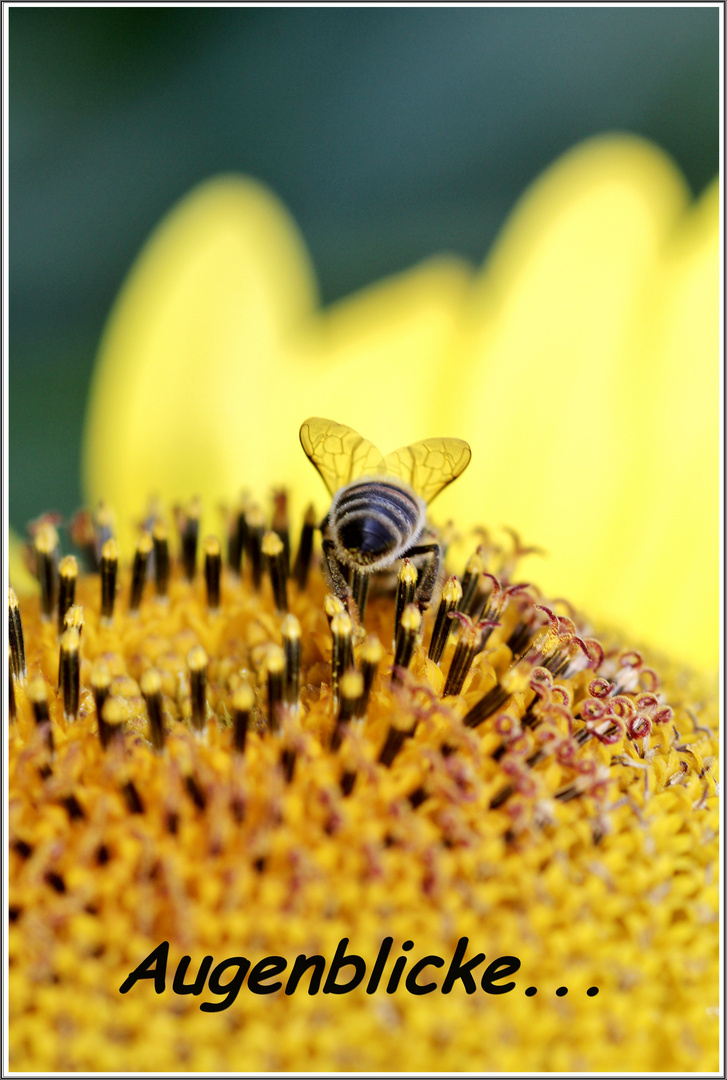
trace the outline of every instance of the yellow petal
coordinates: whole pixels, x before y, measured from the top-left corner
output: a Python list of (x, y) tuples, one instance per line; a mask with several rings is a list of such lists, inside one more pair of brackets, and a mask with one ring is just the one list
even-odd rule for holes
[[(514, 525), (528, 542), (543, 544), (549, 557), (525, 569), (553, 595), (565, 593), (597, 617), (612, 619), (631, 628), (640, 639), (685, 656), (684, 617), (697, 598), (680, 595), (687, 579), (678, 575), (689, 557), (674, 538), (659, 536), (657, 543), (668, 550), (673, 569), (669, 579), (650, 577), (652, 560), (645, 555), (654, 515), (672, 510), (688, 492), (675, 485), (674, 467), (652, 450), (668, 398), (672, 412), (683, 390), (678, 377), (663, 378), (669, 360), (651, 332), (651, 360), (634, 343), (642, 339), (645, 310), (650, 310), (673, 235), (689, 227), (685, 184), (669, 160), (654, 147), (627, 136), (592, 140), (565, 156), (533, 186), (513, 215), (478, 284), (470, 329), (461, 346), (468, 372), (468, 393), (462, 397), (460, 434), (473, 444), (473, 466), (453, 494), (458, 518)], [(712, 403), (717, 390), (716, 367), (712, 377), (691, 382), (691, 407), (706, 419), (715, 438)], [(657, 590), (667, 591), (678, 609), (668, 628), (651, 602)], [(646, 591), (637, 597), (630, 568), (639, 549), (638, 572)], [(686, 268), (682, 261), (670, 273), (677, 294)], [(704, 664), (703, 640), (695, 641), (689, 655)], [(643, 491), (649, 491), (649, 522), (641, 517)], [(692, 339), (699, 354), (707, 347), (701, 333)], [(713, 576), (704, 589), (715, 589)], [(471, 496), (481, 491), (479, 505)]]
[(128, 537), (129, 518), (137, 517), (152, 493), (162, 494), (166, 503), (201, 493), (209, 506), (237, 491), (246, 478), (243, 448), (249, 447), (246, 431), (251, 422), (256, 434), (256, 456), (265, 456), (266, 446), (261, 437), (263, 411), (267, 437), (275, 438), (267, 371), (285, 333), (310, 311), (315, 295), (313, 277), (302, 241), (286, 211), (266, 189), (251, 180), (224, 176), (201, 185), (179, 204), (160, 225), (137, 260), (111, 314), (101, 346), (92, 392), (85, 436), (84, 487), (91, 500), (106, 499), (117, 509), (120, 538)]
[(27, 567), (24, 556), (24, 543), (21, 537), (12, 529), (8, 529), (8, 576), (9, 584), (19, 596), (33, 595), (39, 592), (39, 586), (37, 580)]
[(322, 508), (327, 498), (322, 485), (301, 450), (296, 437), (301, 420), (312, 414), (328, 417), (352, 426), (386, 453), (405, 444), (434, 435), (458, 435), (457, 431), (442, 428), (440, 404), (435, 389), (441, 377), (442, 364), (460, 323), (472, 273), (460, 259), (445, 257), (430, 260), (351, 296), (321, 314), (290, 347), (290, 356), (280, 358), (280, 377), (287, 391), (275, 399), (274, 411), (283, 436), (266, 459), (264, 479), (270, 484), (284, 477), (299, 501), (312, 499)]
[[(631, 553), (605, 599), (604, 611), (613, 622), (627, 604), (632, 612), (632, 630), (652, 619), (657, 629), (659, 643), (684, 660), (698, 666), (718, 663), (719, 635), (719, 234), (719, 195), (716, 181), (685, 217), (671, 239), (643, 310), (641, 331), (634, 338), (633, 369), (637, 374), (628, 399), (630, 408), (628, 422), (635, 428), (643, 423), (645, 437), (631, 477), (639, 509), (625, 534)], [(648, 415), (644, 415), (643, 400), (648, 401)]]
[(299, 424), (309, 415), (331, 416), (359, 429), (386, 450), (432, 434), (437, 406), (431, 388), (440, 371), (442, 351), (457, 327), (471, 274), (459, 259), (441, 257), (367, 289), (317, 316), (308, 260), (292, 222), (271, 195), (251, 181), (229, 177), (203, 184), (174, 209), (148, 242), (113, 310), (100, 351), (86, 434), (85, 481), (90, 500), (105, 499), (115, 507), (122, 542), (128, 540), (128, 522), (139, 515), (152, 493), (162, 494), (166, 503), (199, 494), (206, 509), (205, 529), (218, 528), (215, 507), (247, 485), (262, 499), (273, 485), (288, 484), (295, 495), (293, 510), (312, 498), (322, 507), (326, 495), (298, 443)]

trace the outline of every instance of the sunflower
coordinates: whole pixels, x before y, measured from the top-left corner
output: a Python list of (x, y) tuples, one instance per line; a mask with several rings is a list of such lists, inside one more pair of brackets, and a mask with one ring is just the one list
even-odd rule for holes
[[(592, 553), (626, 551), (637, 535), (604, 480), (614, 472), (626, 500), (641, 470), (656, 508), (647, 365), (664, 364), (657, 412), (667, 426), (680, 329), (693, 328), (692, 360), (710, 373), (712, 329), (691, 321), (695, 311), (709, 317), (713, 197), (688, 210), (679, 179), (657, 151), (631, 140), (605, 140), (577, 150), (544, 177), (520, 207), (483, 275), (443, 258), (320, 314), (302, 242), (277, 202), (255, 183), (227, 177), (202, 186), (160, 227), (121, 294), (105, 336), (90, 414), (86, 464), (89, 498), (110, 500), (74, 522), (75, 555), (63, 553), (56, 522), (38, 523), (30, 551), (40, 593), (10, 598), (10, 1066), (37, 1071), (706, 1071), (718, 1068), (717, 697), (713, 681), (648, 649), (671, 644), (649, 617), (636, 637), (609, 629), (610, 599), (583, 615), (589, 575), (572, 562), (584, 534)], [(438, 535), (446, 552), (441, 583), (427, 606), (415, 589), (422, 567), (409, 560), (349, 596), (322, 569), (313, 530), (323, 511), (321, 485), (295, 440), (305, 414), (342, 414), (384, 448), (403, 442), (446, 432), (472, 442), (474, 463), (442, 496)], [(532, 585), (530, 536), (495, 528), (489, 506), (511, 513), (521, 497), (538, 509), (523, 525), (565, 519), (577, 607), (560, 599), (543, 572)], [(654, 573), (670, 553), (667, 599), (678, 608), (682, 585), (709, 571), (709, 505), (699, 523), (646, 516)], [(711, 618), (695, 588), (679, 641), (682, 659), (707, 642)], [(706, 413), (679, 476), (709, 483), (710, 421)], [(607, 470), (601, 458), (615, 431), (643, 433), (636, 469), (620, 445)], [(602, 591), (611, 596), (630, 567), (615, 557), (599, 564)], [(573, 304), (571, 333), (556, 344), (556, 302)], [(611, 385), (610, 363), (631, 373), (633, 400)], [(530, 486), (507, 502), (518, 468)], [(579, 370), (589, 334), (595, 351), (585, 374)], [(688, 569), (673, 567), (674, 550), (689, 551)]]

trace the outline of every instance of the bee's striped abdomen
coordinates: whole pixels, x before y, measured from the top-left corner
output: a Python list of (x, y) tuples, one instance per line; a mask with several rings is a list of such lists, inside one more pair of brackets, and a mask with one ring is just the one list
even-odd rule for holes
[(342, 488), (336, 495), (331, 508), (329, 519), (333, 534), (338, 540), (346, 561), (355, 564), (368, 566), (394, 557), (418, 539), (424, 525), (425, 509), (423, 501), (403, 487), (384, 480), (365, 480)]

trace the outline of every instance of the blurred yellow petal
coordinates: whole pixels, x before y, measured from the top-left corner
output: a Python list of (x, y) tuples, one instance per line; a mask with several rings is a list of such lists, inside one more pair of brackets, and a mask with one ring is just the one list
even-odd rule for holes
[(14, 590), (18, 596), (24, 596), (35, 595), (40, 591), (37, 579), (30, 571), (26, 563), (24, 555), (24, 540), (12, 529), (8, 529), (8, 570), (9, 584)]
[(444, 257), (432, 260), (315, 315), (315, 293), (307, 257), (291, 220), (270, 194), (248, 179), (224, 178), (200, 186), (176, 207), (153, 235), (130, 274), (109, 321), (101, 348), (86, 432), (85, 479), (90, 500), (105, 499), (115, 507), (121, 540), (128, 539), (128, 525), (156, 491), (169, 500), (200, 494), (207, 510), (205, 526), (216, 529), (215, 506), (249, 485), (261, 498), (272, 485), (289, 484), (297, 501), (322, 498), (321, 484), (300, 450), (297, 429), (310, 414), (331, 415), (363, 430), (385, 450), (428, 435), (436, 424), (436, 399), (430, 389), (440, 370), (442, 352), (458, 324), (471, 273), (460, 260)]
[(633, 381), (625, 402), (628, 427), (642, 437), (628, 473), (636, 512), (627, 516), (622, 540), (626, 554), (601, 605), (602, 612), (636, 634), (639, 627), (654, 627), (653, 638), (671, 652), (696, 665), (717, 664), (719, 653), (719, 217), (718, 187), (716, 182), (684, 217), (669, 242), (642, 311), (640, 332), (634, 335), (631, 353)]
[[(459, 435), (471, 441), (473, 468), (454, 494), (459, 519), (517, 526), (527, 541), (544, 545), (549, 555), (526, 571), (551, 594), (566, 593), (594, 616), (627, 626), (639, 639), (701, 664), (716, 657), (716, 633), (701, 597), (715, 591), (714, 489), (703, 513), (685, 533), (659, 528), (660, 515), (677, 514), (692, 482), (686, 462), (676, 471), (672, 454), (658, 452), (667, 427), (679, 426), (680, 401), (689, 398), (692, 421), (682, 420), (689, 439), (700, 420), (699, 450), (717, 467), (716, 261), (707, 254), (693, 257), (713, 284), (703, 298), (699, 321), (692, 318), (689, 297), (695, 297), (688, 258), (675, 256), (673, 246), (683, 247), (699, 212), (689, 209), (683, 180), (669, 160), (653, 146), (627, 136), (592, 140), (568, 154), (537, 181), (514, 212), (476, 287), (471, 323), (460, 346), (468, 372), (468, 393), (461, 396)], [(690, 325), (693, 366), (674, 363), (675, 346), (670, 327)], [(701, 230), (717, 240), (716, 219)], [(472, 488), (483, 492), (482, 503), (471, 497)], [(664, 605), (671, 605), (671, 619), (663, 619)], [(659, 555), (660, 573), (651, 573)]]
[(302, 241), (286, 211), (268, 191), (251, 180), (225, 176), (203, 184), (179, 204), (160, 225), (138, 259), (114, 307), (102, 341), (89, 409), (84, 452), (84, 485), (91, 500), (106, 499), (116, 508), (121, 539), (128, 535), (129, 518), (137, 517), (151, 494), (162, 491), (166, 500), (185, 499), (198, 491), (212, 503), (237, 491), (251, 460), (241, 454), (249, 424), (256, 434), (256, 456), (264, 455), (263, 428), (273, 437), (268, 369), (285, 333), (309, 311), (316, 297), (313, 276)]
[(288, 391), (275, 398), (275, 411), (280, 420), (281, 438), (270, 447), (262, 478), (270, 485), (284, 478), (300, 504), (311, 499), (324, 510), (325, 495), (319, 479), (300, 450), (297, 434), (301, 421), (311, 414), (334, 418), (360, 431), (385, 453), (400, 446), (433, 435), (457, 435), (457, 431), (443, 428), (441, 404), (432, 389), (441, 377), (442, 363), (461, 320), (472, 274), (467, 266), (458, 259), (444, 257), (432, 260), (345, 299), (321, 314), (291, 346), (290, 358), (281, 358), (281, 379), (287, 379)]

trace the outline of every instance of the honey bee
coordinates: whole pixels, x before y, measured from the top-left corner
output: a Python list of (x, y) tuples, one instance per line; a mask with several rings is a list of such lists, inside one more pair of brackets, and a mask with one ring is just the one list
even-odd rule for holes
[(426, 523), (427, 507), (437, 495), (464, 471), (471, 458), (471, 449), (465, 441), (451, 438), (431, 438), (397, 450), (384, 457), (375, 446), (350, 427), (319, 417), (312, 417), (301, 425), (300, 438), (303, 449), (321, 476), (332, 498), (331, 506), (321, 525), (323, 555), (331, 585), (341, 601), (348, 604), (352, 596), (361, 616), (371, 574), (391, 568), (398, 559), (415, 557), (426, 565), (418, 581), (414, 600), (422, 610), (430, 602), (438, 576), (442, 554), (439, 539)]

